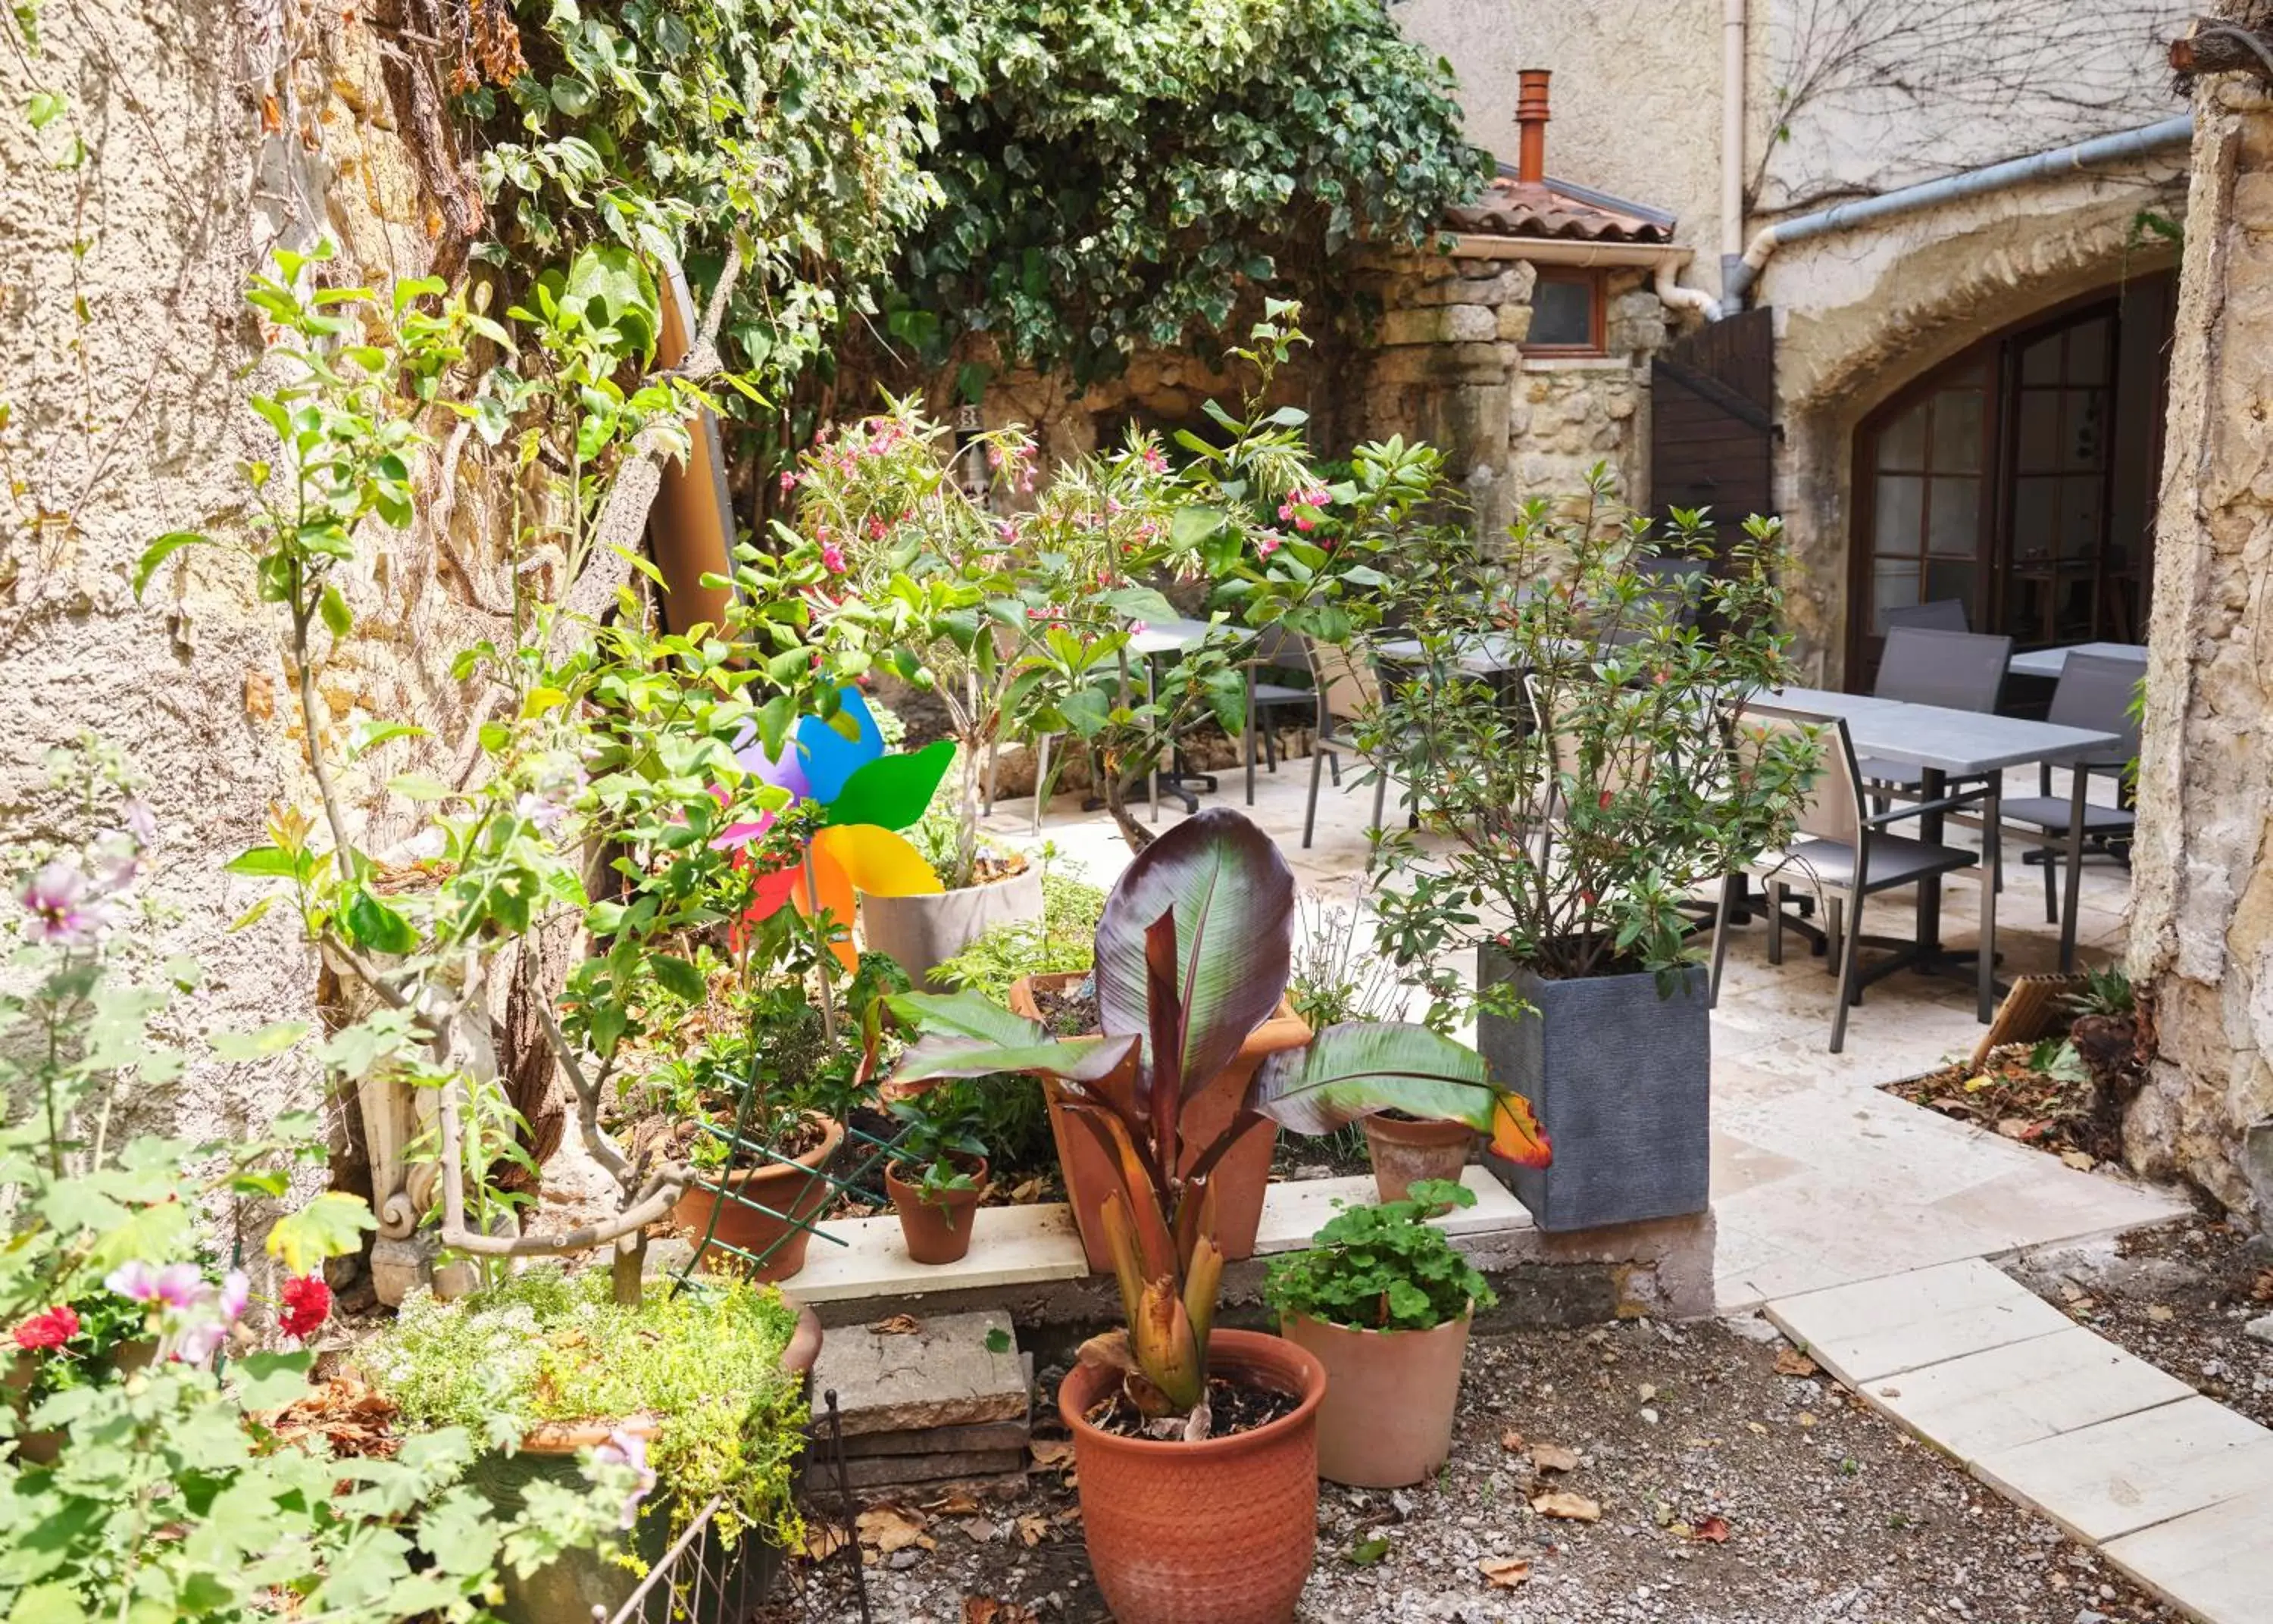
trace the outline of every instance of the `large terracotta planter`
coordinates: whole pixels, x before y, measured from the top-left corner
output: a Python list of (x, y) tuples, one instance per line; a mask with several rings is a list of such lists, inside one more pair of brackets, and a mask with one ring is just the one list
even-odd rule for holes
[(1315, 1556), (1317, 1509), (1317, 1417), (1328, 1377), (1317, 1358), (1288, 1341), (1257, 1333), (1218, 1329), (1210, 1339), (1209, 1362), (1214, 1374), (1240, 1376), (1302, 1398), (1294, 1414), (1249, 1433), (1192, 1443), (1123, 1438), (1098, 1430), (1082, 1418), (1119, 1380), (1114, 1372), (1077, 1365), (1059, 1387), (1060, 1416), (1073, 1437), (1085, 1543), (1103, 1599), (1119, 1624), (1285, 1624), (1291, 1620)]
[[(644, 1506), (628, 1541), (641, 1563), (637, 1571), (591, 1549), (570, 1549), (526, 1577), (503, 1571), (503, 1600), (493, 1611), (508, 1624), (559, 1624), (559, 1620), (614, 1618), (671, 1545), (670, 1485), (664, 1484)], [(693, 1605), (674, 1605), (673, 1586), (659, 1583), (643, 1600), (637, 1616), (645, 1624), (727, 1624), (755, 1614), (783, 1568), (784, 1552), (769, 1540), (751, 1535), (726, 1550), (707, 1528), (697, 1548), (686, 1552), (674, 1573)], [(657, 1428), (653, 1418), (637, 1417), (613, 1423), (547, 1424), (530, 1430), (514, 1454), (491, 1453), (478, 1458), (469, 1476), (498, 1510), (509, 1516), (521, 1508), (527, 1486), (541, 1478), (581, 1490), (585, 1484), (576, 1459), (579, 1451), (605, 1442), (611, 1429), (652, 1438)], [(783, 1369), (808, 1381), (823, 1338), (820, 1321), (811, 1308), (800, 1305), (798, 1328), (781, 1361)], [(708, 1578), (697, 1586), (697, 1563)]]
[[(714, 1188), (690, 1183), (673, 1209), (673, 1222), (699, 1244), (705, 1235), (761, 1260), (747, 1276), (761, 1282), (781, 1282), (794, 1276), (803, 1267), (811, 1234), (808, 1225), (828, 1204), (832, 1187), (822, 1175), (844, 1141), (843, 1126), (814, 1112), (812, 1119), (826, 1129), (823, 1141), (790, 1164), (779, 1164), (724, 1173), (718, 1179), (742, 1199), (723, 1199)], [(749, 1266), (729, 1254), (721, 1254), (709, 1266), (739, 1271)], [(716, 1209), (716, 1229), (711, 1229), (713, 1207)]]
[(967, 1253), (971, 1243), (978, 1203), (987, 1179), (987, 1163), (981, 1157), (971, 1171), (976, 1182), (971, 1189), (945, 1193), (936, 1200), (927, 1200), (919, 1186), (902, 1179), (900, 1163), (889, 1163), (885, 1171), (885, 1185), (900, 1222), (908, 1254), (912, 1261), (925, 1265), (942, 1265), (960, 1261)]
[[(1189, 1170), (1207, 1141), (1230, 1122), (1240, 1108), (1257, 1068), (1269, 1054), (1306, 1044), (1311, 1035), (1308, 1026), (1283, 999), (1277, 1013), (1247, 1039), (1232, 1063), (1185, 1104), (1181, 1121), (1180, 1173)], [(1061, 1088), (1054, 1079), (1043, 1078), (1044, 1092), (1068, 1194), (1091, 1269), (1103, 1274), (1113, 1268), (1099, 1214), (1117, 1182), (1114, 1167), (1091, 1134), (1070, 1122), (1063, 1110)], [(1217, 1242), (1227, 1261), (1237, 1261), (1253, 1255), (1276, 1134), (1276, 1124), (1263, 1119), (1243, 1133), (1219, 1164), (1212, 1179), (1218, 1213)], [(1061, 987), (1087, 979), (1081, 972), (1020, 979), (1010, 990), (1009, 1004), (1016, 1013), (1039, 1020), (1034, 986)]]
[(1041, 923), (1044, 902), (1041, 867), (1031, 864), (1025, 871), (1003, 879), (933, 894), (897, 896), (862, 894), (859, 904), (866, 947), (889, 954), (919, 990), (952, 991), (933, 975), (939, 964), (964, 952), (988, 930), (1008, 923)]
[(1370, 1330), (1342, 1326), (1299, 1315), (1287, 1316), (1281, 1335), (1317, 1357), (1326, 1371), (1327, 1387), (1318, 1416), (1318, 1471), (1328, 1480), (1356, 1486), (1390, 1488), (1416, 1484), (1433, 1475), (1448, 1458), (1471, 1318), (1467, 1314), (1428, 1330)]
[(1379, 1200), (1384, 1203), (1407, 1199), (1412, 1184), (1434, 1179), (1458, 1181), (1479, 1134), (1466, 1124), (1454, 1121), (1408, 1120), (1377, 1114), (1362, 1119)]

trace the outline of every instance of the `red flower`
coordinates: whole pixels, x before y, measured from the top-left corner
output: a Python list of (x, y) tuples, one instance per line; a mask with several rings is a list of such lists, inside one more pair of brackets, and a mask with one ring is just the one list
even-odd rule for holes
[(21, 1349), (35, 1351), (59, 1349), (79, 1331), (80, 1322), (76, 1312), (67, 1305), (57, 1305), (42, 1313), (31, 1316), (13, 1329), (13, 1339)]
[(311, 1276), (287, 1279), (281, 1290), (281, 1312), (278, 1326), (285, 1335), (304, 1339), (320, 1328), (327, 1317), (331, 1307), (331, 1292), (322, 1277)]

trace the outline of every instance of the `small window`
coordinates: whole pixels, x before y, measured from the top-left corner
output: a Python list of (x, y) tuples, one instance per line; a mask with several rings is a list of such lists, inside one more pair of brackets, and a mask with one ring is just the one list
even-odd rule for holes
[(1537, 270), (1528, 333), (1523, 347), (1527, 352), (1571, 355), (1602, 355), (1605, 351), (1603, 288), (1601, 273), (1587, 269), (1541, 266)]

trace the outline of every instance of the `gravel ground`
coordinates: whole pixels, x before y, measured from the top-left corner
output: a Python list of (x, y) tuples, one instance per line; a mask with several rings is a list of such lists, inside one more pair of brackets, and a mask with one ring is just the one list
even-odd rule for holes
[(2092, 1330), (2262, 1425), (2273, 1426), (2273, 1249), (2217, 1215), (2207, 1213), (2086, 1246), (2045, 1249), (2018, 1260), (2009, 1269), (2022, 1283)]
[[(1678, 1328), (1637, 1321), (1590, 1331), (1480, 1336), (1472, 1347), (1453, 1456), (1437, 1480), (1397, 1494), (1324, 1488), (1317, 1563), (1301, 1613), (1311, 1624), (1372, 1624), (1377, 1620), (1525, 1624), (2175, 1624), (2175, 1619), (2046, 1523), (2016, 1509), (1835, 1388), (1756, 1321)], [(1083, 1556), (1074, 1497), (1054, 1471), (1038, 1471), (1020, 1501), (908, 1508), (870, 1523), (866, 1574), (873, 1617), (904, 1624), (1086, 1624), (1106, 1618)], [(771, 1622), (854, 1617), (843, 1560), (797, 1568)], [(1550, 1492), (1598, 1507), (1597, 1521), (1557, 1520), (1529, 1503)], [(1561, 1472), (1537, 1469), (1559, 1450), (1577, 1456)]]

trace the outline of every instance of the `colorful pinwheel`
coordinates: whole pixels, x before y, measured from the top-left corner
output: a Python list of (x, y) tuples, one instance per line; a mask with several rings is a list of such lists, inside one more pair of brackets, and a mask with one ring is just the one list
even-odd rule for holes
[[(807, 843), (803, 859), (761, 876), (745, 921), (761, 921), (789, 903), (809, 917), (823, 911), (845, 929), (830, 945), (848, 971), (858, 965), (849, 935), (857, 894), (905, 895), (937, 893), (943, 887), (930, 864), (898, 832), (920, 820), (954, 758), (954, 743), (941, 739), (912, 752), (888, 754), (874, 717), (857, 689), (841, 689), (840, 718), (850, 717), (858, 731), (851, 739), (821, 717), (800, 717), (778, 760), (754, 743), (738, 753), (738, 760), (762, 781), (789, 791), (792, 802), (809, 799), (824, 809), (823, 824)], [(732, 825), (718, 837), (721, 845), (742, 845), (770, 827), (772, 813), (758, 822)]]

